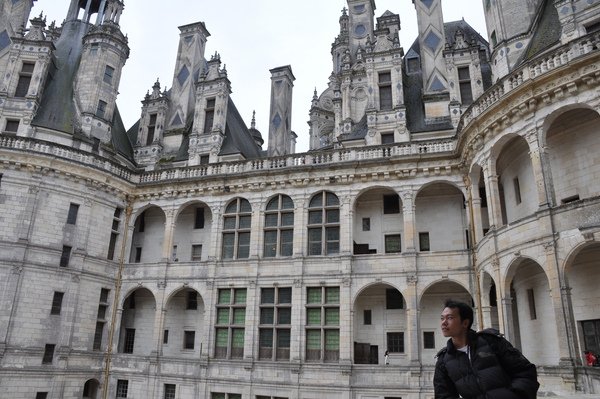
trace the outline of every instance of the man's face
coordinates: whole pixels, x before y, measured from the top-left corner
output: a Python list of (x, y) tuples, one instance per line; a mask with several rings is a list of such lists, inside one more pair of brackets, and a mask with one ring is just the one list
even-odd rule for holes
[(445, 308), (442, 313), (440, 318), (441, 324), (441, 330), (444, 337), (458, 337), (464, 334), (468, 331), (469, 320), (467, 319), (461, 321), (459, 310), (458, 308)]

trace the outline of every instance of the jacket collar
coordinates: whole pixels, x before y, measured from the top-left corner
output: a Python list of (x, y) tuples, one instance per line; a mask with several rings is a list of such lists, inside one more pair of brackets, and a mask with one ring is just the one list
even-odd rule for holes
[[(467, 334), (467, 342), (470, 347), (473, 352), (477, 346), (477, 339), (478, 335), (477, 334), (474, 330), (470, 329)], [(447, 352), (453, 354), (457, 351), (457, 349), (454, 345), (451, 338), (447, 341)]]

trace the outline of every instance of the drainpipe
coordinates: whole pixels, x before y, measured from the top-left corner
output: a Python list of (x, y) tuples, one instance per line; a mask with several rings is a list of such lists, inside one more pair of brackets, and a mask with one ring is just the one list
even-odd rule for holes
[(116, 320), (118, 306), (117, 302), (120, 294), (122, 283), (122, 275), (124, 267), (124, 261), (126, 246), (128, 238), (129, 224), (132, 213), (131, 199), (128, 196), (127, 200), (126, 213), (124, 228), (125, 226), (121, 247), (118, 270), (115, 285), (115, 292), (112, 312), (111, 317), (111, 323), (109, 328), (108, 343), (104, 371), (104, 387), (102, 395), (102, 399), (108, 399), (108, 393), (109, 387), (108, 383), (109, 379), (114, 335), (114, 328)]

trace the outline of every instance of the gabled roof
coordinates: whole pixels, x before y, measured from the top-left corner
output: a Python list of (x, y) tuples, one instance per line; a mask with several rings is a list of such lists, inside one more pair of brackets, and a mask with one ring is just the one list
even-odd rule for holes
[(255, 142), (244, 121), (231, 98), (229, 98), (228, 105), (228, 111), (226, 119), (225, 137), (219, 155), (223, 155), (242, 154), (246, 159), (257, 158), (261, 156), (261, 150)]

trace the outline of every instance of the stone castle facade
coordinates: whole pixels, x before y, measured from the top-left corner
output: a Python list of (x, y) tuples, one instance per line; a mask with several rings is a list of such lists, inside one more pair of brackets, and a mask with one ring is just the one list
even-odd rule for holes
[(444, 345), (438, 322), (443, 300), (450, 297), (472, 302), (476, 310), (475, 328), (497, 327), (538, 366), (542, 394), (600, 393), (600, 369), (585, 366), (583, 351), (600, 351), (600, 0), (484, 0), (489, 38), (483, 38), (465, 21), (444, 22), (440, 0), (413, 0), (420, 34), (409, 49), (400, 45), (400, 17), (388, 10), (375, 19), (375, 0), (347, 0), (332, 47), (332, 68), (328, 86), (314, 95), (309, 112), (310, 151), (297, 154), (290, 120), (294, 77), (291, 66), (273, 68), (268, 146), (254, 124), (246, 125), (230, 97), (231, 85), (219, 54), (204, 55), (209, 32), (204, 22), (182, 26), (172, 88), (163, 90), (157, 82), (144, 98), (138, 122), (127, 130), (116, 105), (121, 72), (131, 52), (119, 22), (125, 4), (120, 0), (71, 0), (62, 27), (30, 15), (34, 0), (1, 0), (0, 13), (0, 397), (13, 398), (395, 399), (433, 398), (432, 379), (436, 351)]

